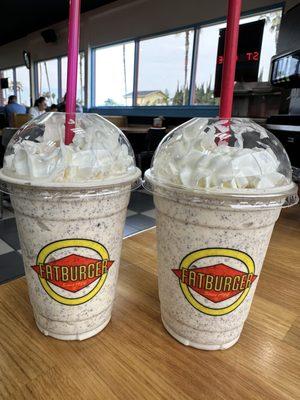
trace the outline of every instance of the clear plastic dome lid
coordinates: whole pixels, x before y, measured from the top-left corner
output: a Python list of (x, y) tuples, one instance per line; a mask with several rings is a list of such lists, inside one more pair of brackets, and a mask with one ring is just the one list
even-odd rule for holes
[(4, 164), (1, 174), (2, 180), (19, 183), (23, 181), (32, 185), (45, 186), (88, 186), (112, 184), (119, 182), (135, 181), (140, 177), (140, 170), (136, 167), (133, 150), (125, 135), (114, 125), (97, 114), (73, 114), (71, 131), (75, 134), (72, 143), (68, 145), (64, 144), (66, 113), (46, 113), (30, 121), (17, 131), (10, 141), (4, 156)]
[(234, 118), (230, 120), (195, 118), (172, 130), (162, 141), (156, 151), (152, 160), (151, 169), (146, 172), (146, 187), (153, 188), (153, 184), (162, 184), (168, 187), (174, 187), (195, 191), (221, 193), (257, 193), (269, 191), (290, 191), (295, 186), (292, 182), (292, 169), (287, 153), (278, 139), (272, 134), (259, 125), (248, 119)]

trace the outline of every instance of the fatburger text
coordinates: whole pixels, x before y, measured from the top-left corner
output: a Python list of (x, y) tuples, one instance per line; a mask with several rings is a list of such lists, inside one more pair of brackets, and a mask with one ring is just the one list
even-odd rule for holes
[(63, 282), (72, 281), (74, 282), (101, 277), (104, 274), (106, 274), (110, 265), (111, 261), (105, 260), (95, 262), (84, 265), (80, 265), (76, 266), (72, 265), (63, 265), (40, 264), (38, 265), (39, 269), (38, 272), (41, 278), (43, 278), (49, 281), (59, 281)]

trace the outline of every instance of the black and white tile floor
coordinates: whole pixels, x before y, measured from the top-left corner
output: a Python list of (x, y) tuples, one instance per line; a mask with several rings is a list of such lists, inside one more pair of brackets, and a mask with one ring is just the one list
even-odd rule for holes
[[(13, 212), (9, 205), (4, 204), (3, 217), (0, 221), (0, 284), (24, 275), (24, 270), (22, 258), (18, 236), (16, 224)], [(128, 208), (124, 233), (124, 237), (130, 236), (155, 226), (155, 219), (153, 197), (142, 190), (132, 193)]]

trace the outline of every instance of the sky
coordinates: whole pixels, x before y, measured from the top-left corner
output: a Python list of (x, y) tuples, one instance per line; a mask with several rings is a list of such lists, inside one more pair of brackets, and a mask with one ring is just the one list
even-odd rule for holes
[[(167, 88), (171, 98), (173, 97), (178, 85), (179, 88), (184, 86), (185, 45), (186, 33), (184, 32), (174, 34), (160, 37), (160, 38), (149, 39), (140, 43), (140, 52), (139, 75), (138, 90), (160, 90), (165, 91)], [(189, 31), (188, 35), (190, 44), (189, 46), (188, 65), (188, 77), (190, 76), (193, 41), (193, 31)]]
[(96, 105), (104, 105), (104, 102), (108, 99), (113, 99), (118, 105), (126, 105), (126, 100), (128, 106), (132, 104), (131, 99), (125, 99), (123, 94), (132, 92), (133, 84), (134, 52), (134, 42), (130, 42), (125, 45), (126, 75), (126, 89), (125, 86), (123, 56), (123, 45), (118, 45), (101, 48), (96, 50), (95, 55), (95, 72), (96, 76), (95, 89), (95, 99)]

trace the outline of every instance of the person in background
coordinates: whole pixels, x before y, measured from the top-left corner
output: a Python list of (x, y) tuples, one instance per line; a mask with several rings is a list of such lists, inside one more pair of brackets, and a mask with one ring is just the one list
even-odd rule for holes
[(34, 106), (29, 109), (29, 113), (33, 119), (41, 115), (46, 112), (47, 105), (45, 97), (40, 97), (35, 101)]
[[(65, 94), (62, 102), (58, 104), (58, 111), (61, 112), (65, 112), (66, 106), (66, 98), (67, 94)], [(77, 103), (76, 104), (76, 112), (78, 113), (82, 113), (83, 111), (83, 109), (81, 105)]]
[(14, 113), (19, 114), (26, 114), (26, 107), (23, 105), (17, 103), (17, 96), (13, 95), (10, 95), (8, 99), (8, 104), (5, 106), (4, 111), (5, 114), (9, 125), (10, 127), (13, 126), (13, 115)]
[(56, 104), (52, 104), (50, 107), (50, 110), (48, 111), (53, 112), (57, 112), (58, 110), (58, 106)]

